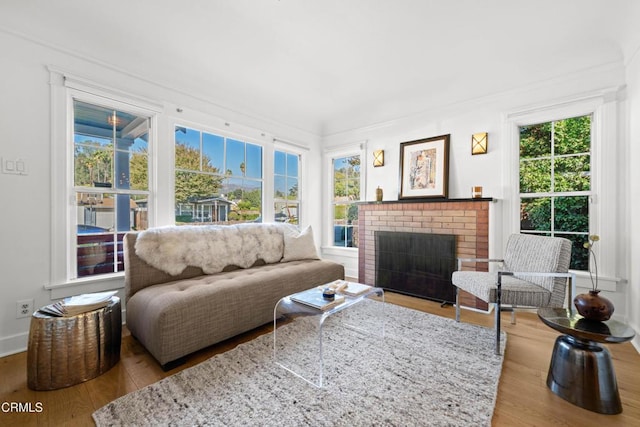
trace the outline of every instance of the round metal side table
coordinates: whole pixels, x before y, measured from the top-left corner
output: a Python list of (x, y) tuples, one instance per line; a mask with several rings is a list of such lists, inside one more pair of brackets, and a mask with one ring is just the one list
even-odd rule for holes
[(538, 310), (538, 317), (548, 326), (564, 334), (556, 339), (547, 378), (547, 385), (555, 394), (580, 407), (602, 414), (616, 414), (623, 412), (612, 361), (609, 351), (599, 343), (621, 343), (631, 340), (635, 334), (634, 330), (624, 323), (613, 320), (603, 322), (584, 319), (578, 314), (562, 308), (542, 308)]
[(34, 313), (31, 319), (27, 358), (27, 384), (31, 390), (52, 390), (72, 386), (96, 377), (107, 371), (119, 361), (121, 345), (121, 310), (120, 299), (114, 296), (106, 307), (96, 310), (67, 317), (57, 317), (38, 311)]

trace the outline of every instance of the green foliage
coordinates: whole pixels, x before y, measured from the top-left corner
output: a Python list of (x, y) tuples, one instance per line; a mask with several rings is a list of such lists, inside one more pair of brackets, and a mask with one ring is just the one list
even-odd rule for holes
[(130, 188), (137, 190), (148, 190), (148, 157), (146, 149), (139, 152), (135, 152), (131, 154), (130, 165)]
[(238, 203), (237, 206), (239, 210), (248, 210), (252, 208), (251, 202), (247, 201), (242, 201)]
[(112, 170), (113, 152), (112, 145), (104, 146), (97, 142), (90, 141), (86, 141), (81, 144), (76, 144), (74, 148), (74, 183), (78, 186), (83, 186), (92, 187), (94, 182), (112, 182)]
[(334, 199), (360, 200), (360, 156), (352, 156), (345, 158), (335, 160), (336, 164), (346, 164), (343, 166), (338, 168), (334, 168)]
[(249, 203), (251, 209), (260, 210), (262, 202), (262, 193), (260, 189), (255, 189), (248, 191), (244, 191), (243, 200)]
[(590, 151), (591, 127), (591, 116), (582, 116), (558, 121), (554, 123), (554, 136), (555, 154), (559, 155), (581, 153), (587, 153)]
[[(184, 169), (195, 172), (189, 172), (177, 170), (175, 182), (175, 203), (185, 203), (190, 200), (208, 197), (218, 194), (222, 185), (222, 177), (214, 174), (204, 173), (200, 172), (200, 153), (198, 149), (193, 148), (181, 143), (176, 143), (176, 169)], [(203, 159), (207, 164), (209, 160), (205, 155)]]
[(548, 159), (538, 159), (536, 160), (522, 160), (520, 163), (520, 192), (523, 193), (549, 192), (551, 188), (551, 161)]

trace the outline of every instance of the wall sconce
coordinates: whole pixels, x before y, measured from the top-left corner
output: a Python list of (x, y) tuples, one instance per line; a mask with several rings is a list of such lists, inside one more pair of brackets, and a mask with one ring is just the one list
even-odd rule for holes
[(477, 133), (472, 135), (472, 155), (481, 154), (486, 154), (488, 150), (488, 135), (487, 131), (482, 133)]
[(377, 167), (384, 166), (384, 150), (375, 150), (373, 153), (374, 157), (373, 164), (374, 167)]

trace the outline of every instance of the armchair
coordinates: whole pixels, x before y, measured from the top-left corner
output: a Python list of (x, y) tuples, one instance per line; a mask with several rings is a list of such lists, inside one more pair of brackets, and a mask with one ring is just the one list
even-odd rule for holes
[[(496, 354), (500, 354), (500, 314), (503, 309), (502, 304), (509, 305), (512, 312), (512, 323), (516, 323), (513, 310), (517, 307), (563, 307), (567, 290), (567, 279), (570, 279), (569, 296), (569, 307), (571, 304), (572, 296), (575, 292), (575, 275), (568, 272), (571, 255), (571, 243), (568, 239), (522, 234), (512, 234), (508, 240), (503, 259), (458, 258), (458, 270), (452, 274), (452, 282), (456, 289), (456, 321), (460, 322), (459, 289), (463, 290), (490, 304), (495, 304)], [(463, 262), (500, 262), (504, 265), (497, 273), (491, 272), (462, 271)]]

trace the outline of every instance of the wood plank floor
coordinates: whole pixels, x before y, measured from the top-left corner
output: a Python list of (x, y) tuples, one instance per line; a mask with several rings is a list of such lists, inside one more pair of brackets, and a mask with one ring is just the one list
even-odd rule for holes
[[(624, 411), (618, 415), (601, 415), (577, 407), (552, 394), (546, 386), (546, 377), (552, 349), (557, 333), (543, 324), (534, 313), (518, 313), (516, 326), (509, 323), (509, 313), (503, 313), (503, 323), (508, 339), (493, 421), (493, 426), (640, 426), (640, 356), (630, 343), (609, 345), (618, 381)], [(75, 386), (55, 391), (38, 392), (28, 389), (26, 383), (26, 353), (21, 353), (0, 359), (0, 410), (0, 426), (93, 426), (91, 413), (116, 398), (151, 384), (163, 378), (232, 348), (257, 336), (271, 331), (271, 326), (267, 325), (189, 356), (187, 364), (165, 373), (140, 344), (124, 328), (123, 333), (121, 362), (100, 377)], [(437, 303), (387, 292), (387, 301), (449, 318), (454, 317), (454, 307), (442, 307)], [(5, 402), (29, 402), (34, 406), (39, 401), (44, 409), (41, 413), (17, 413), (5, 412)], [(492, 326), (492, 316), (464, 310), (461, 321)]]

